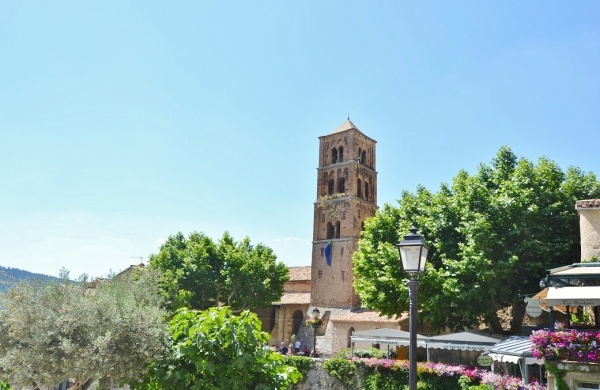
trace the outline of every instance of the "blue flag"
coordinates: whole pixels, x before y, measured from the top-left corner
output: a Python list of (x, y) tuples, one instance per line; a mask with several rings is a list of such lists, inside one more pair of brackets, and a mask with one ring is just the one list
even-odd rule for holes
[(330, 266), (331, 264), (332, 241), (330, 239), (324, 249), (324, 252), (326, 259), (327, 264)]

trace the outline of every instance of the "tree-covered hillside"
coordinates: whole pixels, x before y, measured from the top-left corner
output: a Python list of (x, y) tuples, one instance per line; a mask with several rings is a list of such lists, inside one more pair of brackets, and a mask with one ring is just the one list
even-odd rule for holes
[(24, 279), (54, 279), (54, 277), (42, 274), (34, 273), (27, 271), (19, 269), (0, 266), (0, 292), (4, 292), (11, 286), (15, 283), (20, 281)]

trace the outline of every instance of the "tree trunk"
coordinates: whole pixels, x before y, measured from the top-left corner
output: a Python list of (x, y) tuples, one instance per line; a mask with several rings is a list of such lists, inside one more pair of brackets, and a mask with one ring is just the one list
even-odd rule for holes
[(512, 308), (512, 318), (510, 322), (511, 327), (509, 333), (517, 335), (521, 333), (523, 321), (524, 316), (526, 312), (526, 304), (523, 300), (519, 302), (513, 303)]
[(498, 334), (504, 334), (505, 332), (503, 328), (496, 312), (493, 313), (493, 314), (488, 317), (487, 321), (489, 326), (493, 333)]
[(89, 378), (82, 382), (76, 382), (67, 390), (86, 390), (90, 387), (93, 382), (93, 378)]

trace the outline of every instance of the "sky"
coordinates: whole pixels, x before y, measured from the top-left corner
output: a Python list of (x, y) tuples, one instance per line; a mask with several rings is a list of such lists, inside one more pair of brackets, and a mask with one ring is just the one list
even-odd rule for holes
[(105, 276), (149, 259), (169, 235), (199, 231), (217, 240), (227, 230), (238, 240), (246, 236), (273, 249), (279, 259), (290, 266), (310, 265), (313, 211), (316, 195), (319, 137), (330, 133), (348, 118), (365, 134), (377, 141), (378, 205), (395, 204), (402, 191), (415, 191), (419, 184), (435, 191), (463, 169), (473, 174), (481, 163), (489, 164), (502, 146), (508, 145), (516, 155), (534, 161), (545, 155), (564, 169), (571, 166), (600, 175), (600, 22), (600, 3), (596, 1), (356, 1), (118, 1), (84, 2), (55, 0), (0, 3), (0, 265), (57, 276), (63, 267), (72, 275)]

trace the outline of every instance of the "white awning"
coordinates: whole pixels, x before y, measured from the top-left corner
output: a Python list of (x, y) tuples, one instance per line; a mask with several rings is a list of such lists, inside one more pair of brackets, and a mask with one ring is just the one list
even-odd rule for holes
[(427, 340), (427, 347), (434, 349), (459, 350), (472, 351), (485, 351), (500, 341), (500, 339), (470, 332), (461, 332), (431, 337)]
[(545, 361), (536, 359), (532, 355), (532, 344), (528, 336), (512, 336), (498, 343), (489, 349), (488, 354), (494, 361), (507, 362), (518, 364), (524, 363), (527, 365), (535, 364), (539, 365), (543, 365)]
[(596, 306), (600, 305), (600, 286), (582, 286), (580, 287), (551, 287), (548, 289), (548, 293), (545, 299), (548, 306)]
[[(385, 329), (378, 329), (366, 331), (362, 331), (354, 332), (351, 336), (352, 342), (361, 341), (379, 344), (384, 344), (403, 345), (408, 346), (410, 343), (410, 334), (411, 333), (395, 329), (383, 328)], [(416, 335), (417, 341), (417, 347), (426, 347), (426, 337), (419, 334)]]
[(495, 361), (504, 362), (508, 362), (518, 364), (520, 359), (520, 357), (519, 356), (507, 355), (503, 354), (489, 353), (488, 355)]

